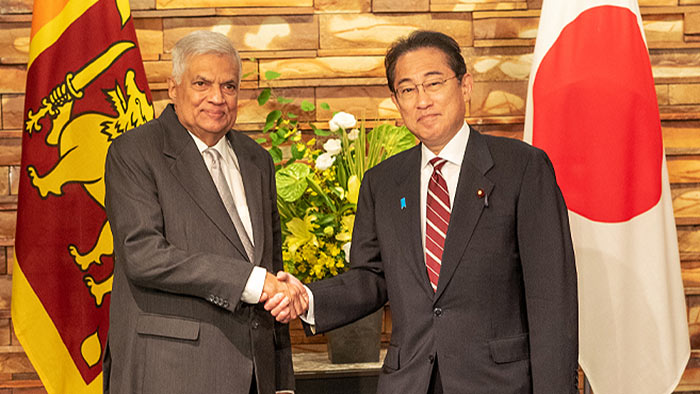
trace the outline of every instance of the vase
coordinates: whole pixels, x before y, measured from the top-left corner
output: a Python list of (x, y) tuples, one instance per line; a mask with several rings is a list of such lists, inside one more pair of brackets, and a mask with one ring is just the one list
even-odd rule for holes
[(384, 308), (380, 308), (379, 310), (356, 321), (345, 326), (326, 332), (328, 356), (332, 364), (375, 362), (379, 361), (382, 319)]

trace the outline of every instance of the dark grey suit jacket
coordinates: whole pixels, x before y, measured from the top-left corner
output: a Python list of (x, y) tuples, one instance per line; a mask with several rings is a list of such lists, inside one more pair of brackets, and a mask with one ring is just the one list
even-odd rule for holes
[[(566, 206), (556, 182), (552, 166), (545, 153), (517, 140), (481, 135), (472, 128), (460, 173), (446, 241), (437, 293), (431, 289), (425, 267), (421, 236), (420, 199), (420, 146), (395, 156), (368, 171), (362, 183), (352, 242), (350, 271), (337, 277), (309, 285), (315, 300), (316, 331), (323, 332), (355, 320), (390, 302), (392, 314), (392, 337), (379, 382), (378, 393), (426, 394), (435, 356), (438, 360), (442, 382), (446, 393), (493, 394), (554, 394), (577, 393), (578, 326), (577, 321), (577, 281)], [(486, 197), (479, 198), (478, 189), (486, 191)], [(405, 198), (405, 209), (400, 201)]]
[[(104, 359), (105, 390), (113, 394), (235, 393), (248, 394), (254, 370), (260, 394), (270, 394), (277, 390), (294, 388), (294, 383), (288, 326), (279, 324), (261, 307), (240, 302), (241, 295), (253, 267), (248, 258), (195, 143), (177, 118), (174, 108), (170, 104), (158, 118), (117, 138), (110, 147), (106, 165), (106, 210), (114, 237), (115, 262), (108, 343)], [(268, 153), (250, 138), (232, 130), (227, 136), (238, 158), (250, 212), (255, 242), (255, 263), (272, 272), (282, 270), (279, 217), (276, 204), (274, 166)]]

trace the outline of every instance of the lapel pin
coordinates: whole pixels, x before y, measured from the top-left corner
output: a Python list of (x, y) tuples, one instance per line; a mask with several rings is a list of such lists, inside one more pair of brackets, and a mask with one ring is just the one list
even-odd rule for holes
[(400, 206), (402, 210), (405, 208), (406, 208), (406, 201), (405, 197), (402, 197), (400, 201)]
[(488, 197), (485, 191), (481, 188), (479, 188), (476, 193), (477, 197), (480, 199), (484, 199), (484, 206), (487, 207), (488, 207)]

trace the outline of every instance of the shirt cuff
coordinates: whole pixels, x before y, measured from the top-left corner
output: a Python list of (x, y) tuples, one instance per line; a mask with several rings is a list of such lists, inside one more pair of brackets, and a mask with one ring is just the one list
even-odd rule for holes
[(246, 283), (245, 287), (241, 296), (241, 301), (245, 303), (251, 304), (255, 304), (259, 303), (263, 290), (263, 288), (267, 272), (265, 268), (259, 266), (255, 266), (252, 271)]
[(314, 298), (313, 294), (309, 288), (304, 285), (304, 288), (308, 296), (308, 308), (306, 313), (299, 316), (300, 319), (309, 325), (311, 330), (314, 335), (315, 333), (315, 317)]

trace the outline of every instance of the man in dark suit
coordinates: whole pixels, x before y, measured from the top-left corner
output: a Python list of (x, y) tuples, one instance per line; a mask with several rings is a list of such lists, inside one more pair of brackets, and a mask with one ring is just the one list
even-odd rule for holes
[[(406, 125), (422, 143), (369, 169), (362, 182), (353, 235), (349, 271), (334, 278), (310, 284), (309, 314), (304, 318), (310, 332), (324, 332), (355, 321), (390, 302), (392, 314), (392, 336), (378, 384), (378, 393), (560, 394), (577, 392), (577, 281), (566, 207), (555, 179), (553, 168), (545, 153), (520, 141), (480, 134), (465, 123), (466, 104), (472, 93), (472, 80), (455, 40), (439, 32), (418, 31), (392, 45), (385, 60), (389, 89)], [(271, 298), (265, 306), (280, 320), (287, 321), (291, 309), (281, 296)], [(293, 277), (281, 273), (278, 278), (296, 283)]]
[(158, 118), (116, 139), (110, 148), (106, 164), (106, 210), (114, 236), (115, 263), (108, 342), (104, 358), (104, 390), (113, 394), (130, 393), (161, 394), (188, 393), (266, 394), (294, 392), (294, 385), (288, 325), (276, 322), (259, 303), (274, 294), (297, 298), (304, 288), (290, 289), (269, 273), (282, 270), (279, 218), (276, 203), (274, 166), (268, 153), (250, 138), (232, 130), (236, 117), (241, 68), (240, 58), (228, 39), (219, 33), (199, 31), (182, 38), (173, 48), (173, 72), (168, 91), (172, 102)]

